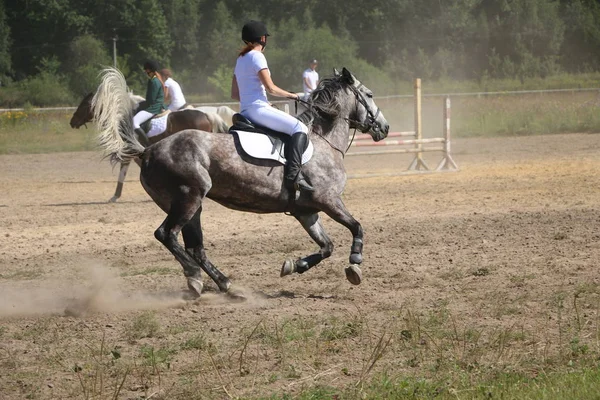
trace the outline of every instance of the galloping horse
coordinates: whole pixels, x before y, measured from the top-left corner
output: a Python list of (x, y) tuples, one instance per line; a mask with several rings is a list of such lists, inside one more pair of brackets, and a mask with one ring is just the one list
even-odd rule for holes
[[(114, 161), (125, 161), (137, 157), (141, 159), (141, 182), (145, 190), (168, 216), (155, 232), (155, 236), (175, 257), (183, 267), (188, 287), (195, 295), (200, 296), (203, 286), (201, 273), (203, 269), (223, 292), (230, 292), (231, 281), (213, 265), (205, 252), (200, 218), (204, 199), (209, 198), (231, 209), (256, 213), (291, 213), (320, 247), (319, 252), (295, 260), (287, 258), (281, 269), (281, 276), (305, 272), (332, 254), (333, 244), (323, 228), (319, 212), (323, 211), (334, 220), (349, 229), (353, 237), (346, 277), (353, 284), (359, 284), (363, 278), (359, 266), (362, 262), (363, 229), (346, 208), (341, 198), (346, 181), (343, 159), (349, 144), (348, 130), (354, 128), (371, 135), (375, 142), (384, 139), (389, 132), (389, 125), (374, 101), (372, 92), (344, 68), (342, 72), (322, 81), (312, 95), (312, 107), (299, 118), (311, 127), (309, 137), (313, 145), (313, 156), (303, 167), (303, 173), (314, 188), (313, 192), (300, 191), (298, 196), (288, 190), (283, 181), (283, 165), (275, 161), (250, 158), (240, 150), (240, 135), (205, 132), (199, 135), (197, 130), (184, 130), (147, 148), (142, 147), (134, 135), (125, 93), (99, 91), (93, 101), (99, 128), (99, 141), (105, 152)], [(103, 72), (102, 84), (125, 88), (125, 80), (118, 70), (108, 69)], [(180, 230), (183, 235), (185, 249), (177, 240)]]
[[(221, 117), (217, 112), (217, 107), (213, 113), (209, 110), (203, 111), (200, 109), (187, 109), (170, 113), (166, 117), (166, 127), (165, 131), (148, 139), (151, 144), (156, 142), (174, 133), (182, 130), (191, 128), (213, 132), (227, 132), (229, 125)], [(93, 120), (94, 114), (92, 107), (92, 100), (95, 93), (90, 93), (83, 98), (70, 120), (70, 126), (75, 129), (79, 129), (82, 126)], [(125, 178), (130, 164), (130, 160), (121, 162), (117, 186), (113, 196), (108, 202), (115, 202), (120, 198)], [(130, 91), (128, 93), (130, 105), (133, 111), (139, 102), (144, 100), (143, 97), (134, 95)]]

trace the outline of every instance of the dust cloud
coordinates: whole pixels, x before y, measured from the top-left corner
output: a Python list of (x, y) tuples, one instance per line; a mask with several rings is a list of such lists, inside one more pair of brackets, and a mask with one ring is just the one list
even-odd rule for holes
[(68, 282), (47, 280), (33, 287), (30, 282), (11, 282), (10, 287), (6, 284), (0, 286), (0, 317), (17, 317), (41, 315), (57, 315), (82, 316), (90, 313), (130, 311), (134, 310), (161, 309), (183, 306), (186, 302), (182, 292), (150, 293), (120, 289), (121, 279), (105, 266), (94, 262), (85, 262), (74, 275), (77, 279)]

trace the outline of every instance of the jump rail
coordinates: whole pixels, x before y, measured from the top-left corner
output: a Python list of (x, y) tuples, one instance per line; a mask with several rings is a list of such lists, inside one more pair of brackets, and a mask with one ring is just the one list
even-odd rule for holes
[[(450, 124), (450, 99), (447, 95), (444, 99), (443, 118), (443, 137), (439, 138), (422, 138), (422, 131), (421, 80), (417, 77), (414, 84), (414, 117), (415, 131), (405, 132), (393, 132), (388, 134), (388, 139), (378, 142), (366, 141), (371, 139), (371, 136), (367, 134), (360, 134), (355, 136), (351, 146), (354, 147), (376, 147), (399, 146), (405, 145), (414, 147), (379, 151), (368, 151), (350, 152), (346, 154), (350, 156), (372, 155), (389, 154), (400, 154), (415, 153), (415, 157), (407, 169), (410, 171), (431, 171), (429, 167), (423, 158), (423, 153), (428, 152), (443, 152), (443, 158), (435, 169), (435, 171), (447, 170), (456, 172), (458, 168), (451, 155)], [(414, 137), (414, 139), (396, 140), (387, 140), (396, 137)], [(441, 146), (425, 147), (429, 144), (441, 144)]]

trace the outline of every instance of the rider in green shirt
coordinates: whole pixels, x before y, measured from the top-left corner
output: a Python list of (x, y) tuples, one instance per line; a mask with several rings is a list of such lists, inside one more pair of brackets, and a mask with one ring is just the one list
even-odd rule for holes
[(147, 61), (144, 65), (144, 70), (148, 76), (149, 80), (148, 80), (145, 100), (139, 103), (137, 111), (133, 119), (134, 128), (136, 133), (142, 137), (146, 135), (139, 125), (165, 110), (164, 101), (164, 87), (159, 75), (157, 72), (159, 68), (157, 63), (154, 61)]

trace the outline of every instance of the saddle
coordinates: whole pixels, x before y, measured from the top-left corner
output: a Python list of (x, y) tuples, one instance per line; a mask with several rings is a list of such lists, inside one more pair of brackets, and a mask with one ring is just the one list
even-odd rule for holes
[[(259, 159), (268, 159), (273, 160), (285, 165), (286, 161), (285, 145), (289, 142), (291, 136), (254, 123), (249, 120), (237, 112), (232, 118), (233, 125), (229, 129), (230, 134), (237, 135), (241, 147), (248, 156)], [(309, 144), (302, 157), (302, 165), (311, 159), (314, 149), (312, 143), (309, 139)]]
[(160, 113), (155, 115), (147, 121), (143, 122), (140, 126), (149, 137), (155, 136), (165, 131), (166, 129), (166, 118), (172, 111), (167, 109)]

